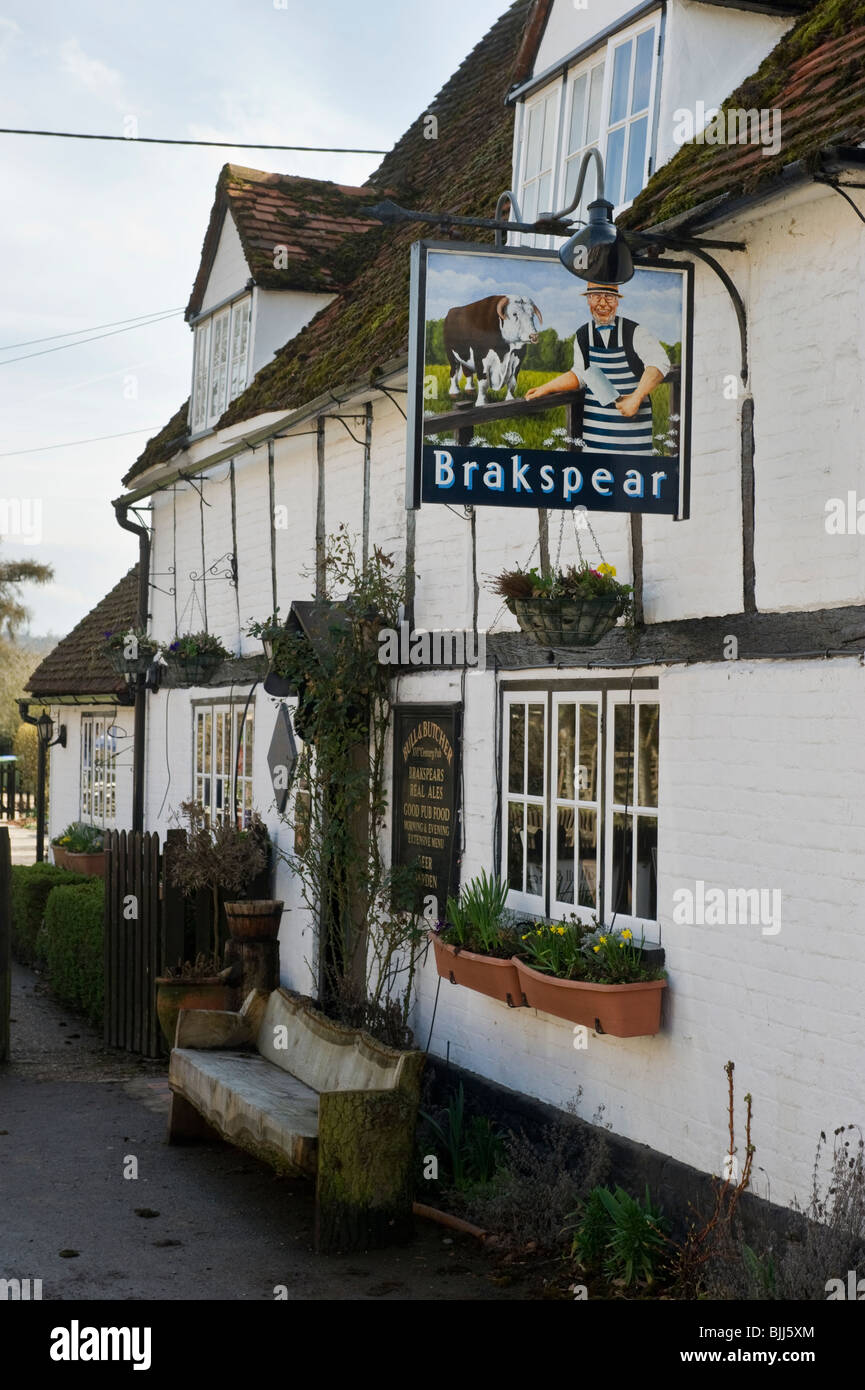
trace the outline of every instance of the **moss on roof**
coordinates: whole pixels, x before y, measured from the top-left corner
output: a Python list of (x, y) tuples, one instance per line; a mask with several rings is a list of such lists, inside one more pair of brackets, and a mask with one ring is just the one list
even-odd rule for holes
[(114, 671), (105, 656), (105, 632), (125, 631), (137, 625), (139, 565), (135, 565), (118, 583), (48, 654), (32, 673), (26, 690), (32, 696), (47, 699), (53, 696), (74, 695), (78, 696), (125, 695), (126, 681)]
[(632, 206), (619, 220), (624, 226), (636, 229), (657, 225), (715, 199), (731, 200), (755, 193), (778, 177), (785, 166), (798, 161), (816, 170), (820, 149), (829, 144), (859, 145), (865, 138), (865, 0), (812, 0), (807, 9), (751, 76), (723, 103), (722, 110), (779, 110), (781, 139), (778, 152), (767, 156), (760, 144), (687, 144), (656, 173)]
[(188, 398), (160, 431), (148, 441), (142, 453), (121, 481), (127, 486), (132, 479), (153, 465), (171, 458), (178, 450), (186, 439), (188, 431), (188, 412), (190, 402)]

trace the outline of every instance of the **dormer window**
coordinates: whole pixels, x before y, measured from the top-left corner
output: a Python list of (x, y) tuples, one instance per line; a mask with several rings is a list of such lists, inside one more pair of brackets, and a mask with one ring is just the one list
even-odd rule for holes
[(200, 318), (194, 329), (195, 336), (192, 397), (190, 411), (190, 430), (193, 435), (213, 427), (232, 400), (242, 393), (248, 383), (250, 324), (252, 295), (246, 294)]
[[(517, 171), (523, 221), (534, 221), (541, 213), (561, 209), (572, 200), (583, 152), (594, 145), (601, 151), (605, 166), (605, 195), (619, 212), (635, 199), (649, 178), (654, 133), (655, 96), (658, 78), (659, 23), (656, 17), (618, 32), (578, 61), (564, 74), (525, 99)], [(590, 165), (581, 203), (571, 216), (585, 221), (587, 204), (597, 197), (594, 168)], [(547, 236), (522, 237), (521, 241), (543, 247), (559, 244)]]

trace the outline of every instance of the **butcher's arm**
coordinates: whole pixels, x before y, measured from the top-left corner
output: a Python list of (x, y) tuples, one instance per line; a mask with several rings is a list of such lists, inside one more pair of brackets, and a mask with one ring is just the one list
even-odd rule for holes
[(657, 367), (647, 366), (644, 371), (637, 386), (632, 393), (620, 397), (615, 404), (620, 414), (630, 417), (636, 414), (643, 402), (664, 379), (664, 374)]
[(527, 391), (525, 399), (529, 400), (550, 394), (580, 390), (580, 382), (576, 374), (572, 371), (568, 371), (542, 384)]

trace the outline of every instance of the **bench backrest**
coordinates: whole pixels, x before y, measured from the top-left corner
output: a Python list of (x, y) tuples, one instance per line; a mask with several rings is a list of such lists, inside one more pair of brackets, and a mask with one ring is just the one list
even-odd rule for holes
[(367, 1035), (329, 1020), (306, 1002), (292, 997), (287, 991), (279, 989), (269, 994), (257, 1036), (256, 1049), (268, 1061), (288, 1072), (319, 1093), (346, 1090), (390, 1090), (399, 1088), (405, 1063), (418, 1055), (398, 1052), (376, 1042)]

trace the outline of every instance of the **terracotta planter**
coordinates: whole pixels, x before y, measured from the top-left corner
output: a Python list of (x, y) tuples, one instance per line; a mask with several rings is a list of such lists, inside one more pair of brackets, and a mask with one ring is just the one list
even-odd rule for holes
[(510, 600), (508, 605), (515, 617), (522, 632), (540, 644), (552, 647), (586, 647), (595, 645), (613, 628), (624, 609), (623, 599), (615, 594), (584, 599), (559, 599), (533, 598)]
[(619, 984), (604, 984), (564, 980), (538, 971), (514, 957), (522, 992), (529, 1006), (571, 1022), (619, 1037), (651, 1036), (660, 1030), (662, 992), (666, 985), (666, 980)]
[(456, 948), (444, 942), (436, 934), (429, 934), (434, 950), (437, 969), (441, 977), (514, 1007), (520, 1006), (522, 1002), (519, 979), (513, 960), (496, 958)]
[(63, 869), (68, 868), (67, 857), (68, 852), (65, 848), (58, 845), (51, 845), (54, 866)]
[(157, 990), (157, 1013), (161, 1029), (168, 1047), (173, 1048), (178, 1015), (181, 1009), (228, 1010), (231, 1006), (232, 990), (216, 978), (201, 980), (187, 980), (161, 977), (156, 980)]
[(105, 872), (105, 851), (82, 853), (67, 851), (65, 853), (65, 862), (63, 866), (71, 871), (85, 875), (104, 878)]
[(277, 937), (281, 921), (284, 903), (278, 900), (250, 900), (224, 903), (226, 920), (232, 938), (240, 940), (269, 940)]

